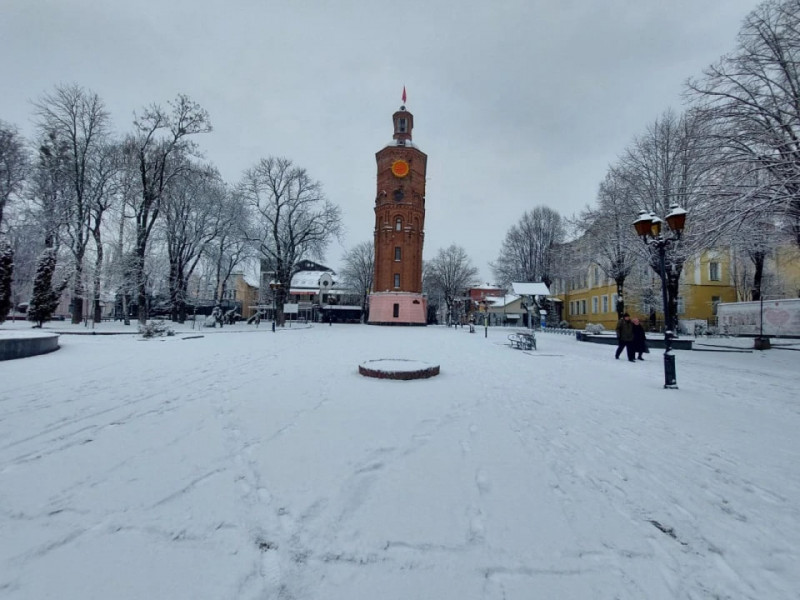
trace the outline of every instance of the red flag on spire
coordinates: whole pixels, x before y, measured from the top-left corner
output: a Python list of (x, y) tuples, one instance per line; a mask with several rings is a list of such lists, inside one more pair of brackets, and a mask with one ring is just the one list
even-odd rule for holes
[(407, 99), (406, 90), (405, 85), (403, 88), (402, 98), (402, 102), (405, 103)]

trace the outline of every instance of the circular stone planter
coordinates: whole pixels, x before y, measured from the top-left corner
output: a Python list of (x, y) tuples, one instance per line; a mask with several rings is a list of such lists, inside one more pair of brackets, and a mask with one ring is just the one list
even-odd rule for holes
[(57, 350), (59, 347), (59, 335), (54, 333), (26, 331), (4, 331), (0, 333), (0, 361), (22, 358), (44, 354)]
[(359, 373), (364, 376), (383, 379), (409, 380), (429, 378), (438, 375), (440, 371), (440, 366), (420, 361), (401, 359), (380, 359), (367, 361), (359, 365)]

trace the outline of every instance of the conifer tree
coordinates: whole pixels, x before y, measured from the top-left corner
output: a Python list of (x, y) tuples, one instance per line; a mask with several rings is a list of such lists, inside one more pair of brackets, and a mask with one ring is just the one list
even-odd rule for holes
[(11, 309), (11, 291), (13, 268), (13, 260), (14, 256), (12, 246), (4, 239), (0, 238), (0, 325), (4, 322)]
[(35, 276), (33, 293), (27, 313), (27, 319), (37, 324), (33, 326), (41, 328), (44, 322), (50, 320), (58, 304), (64, 285), (59, 286), (59, 289), (54, 288), (52, 282), (56, 266), (57, 254), (55, 248), (46, 248), (40, 256)]

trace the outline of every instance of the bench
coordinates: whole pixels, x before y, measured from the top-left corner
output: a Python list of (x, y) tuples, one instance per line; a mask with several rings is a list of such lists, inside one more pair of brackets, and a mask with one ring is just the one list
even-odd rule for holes
[(531, 332), (532, 333), (514, 333), (509, 335), (508, 338), (512, 347), (521, 350), (536, 350), (536, 339), (535, 334)]

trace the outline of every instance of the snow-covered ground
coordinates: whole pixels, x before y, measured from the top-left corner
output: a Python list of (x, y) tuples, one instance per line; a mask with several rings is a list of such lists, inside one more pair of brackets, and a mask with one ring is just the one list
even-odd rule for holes
[[(180, 332), (178, 336), (146, 341), (137, 336), (62, 336), (58, 353), (0, 363), (0, 597), (4, 599), (400, 599), (787, 599), (800, 597), (800, 352), (676, 352), (679, 390), (664, 390), (661, 354), (656, 350), (638, 364), (613, 359), (613, 347), (575, 341), (574, 337), (540, 332), (537, 351), (512, 350), (506, 343), (507, 329), (482, 330), (325, 325), (274, 332), (264, 322), (258, 330), (246, 325)], [(415, 382), (360, 377), (358, 364), (382, 358), (418, 360), (441, 365), (441, 375)], [(55, 322), (45, 330), (88, 329)], [(3, 331), (29, 327), (23, 323), (6, 323)], [(104, 323), (98, 331), (124, 328)]]

